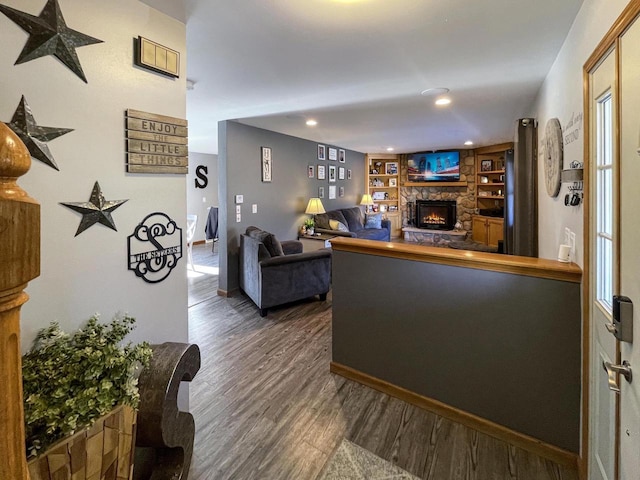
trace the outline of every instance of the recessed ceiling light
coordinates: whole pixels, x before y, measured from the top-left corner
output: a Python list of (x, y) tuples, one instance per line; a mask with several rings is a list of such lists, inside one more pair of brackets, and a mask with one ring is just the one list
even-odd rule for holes
[(469, 140), (468, 140), (464, 142), (464, 145), (468, 146), (473, 145), (473, 141)]
[(423, 96), (430, 97), (443, 95), (449, 93), (450, 89), (442, 87), (437, 87), (439, 88), (430, 88), (422, 91), (421, 94)]
[(310, 119), (306, 121), (306, 125), (309, 126), (316, 126), (318, 122), (316, 120)]
[(449, 105), (451, 102), (451, 100), (447, 97), (441, 97), (443, 98), (438, 98), (435, 102), (436, 105), (441, 106)]
[(385, 149), (389, 152), (395, 151), (394, 150), (394, 148), (392, 147), (388, 147)]

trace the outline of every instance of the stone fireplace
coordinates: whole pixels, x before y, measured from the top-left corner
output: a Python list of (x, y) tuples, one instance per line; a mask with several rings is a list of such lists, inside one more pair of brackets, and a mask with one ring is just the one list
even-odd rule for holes
[(438, 230), (452, 230), (456, 222), (456, 201), (444, 200), (416, 200), (415, 226), (418, 228)]

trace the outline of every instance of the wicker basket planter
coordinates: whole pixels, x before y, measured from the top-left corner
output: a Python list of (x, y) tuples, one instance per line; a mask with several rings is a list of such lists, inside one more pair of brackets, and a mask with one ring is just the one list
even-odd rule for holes
[(133, 457), (135, 440), (136, 412), (130, 406), (118, 406), (111, 412), (98, 420), (90, 427), (58, 442), (42, 454), (28, 463), (31, 480), (131, 480), (133, 471)]

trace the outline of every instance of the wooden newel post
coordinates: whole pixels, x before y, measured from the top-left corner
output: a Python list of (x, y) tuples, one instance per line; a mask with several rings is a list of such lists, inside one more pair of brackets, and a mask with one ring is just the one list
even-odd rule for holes
[(20, 139), (4, 124), (0, 122), (0, 453), (0, 479), (28, 480), (29, 476), (26, 462), (20, 340), (20, 308), (28, 299), (25, 289), (28, 281), (38, 276), (40, 272), (40, 205), (17, 185), (17, 179), (29, 170), (31, 162), (30, 154)]

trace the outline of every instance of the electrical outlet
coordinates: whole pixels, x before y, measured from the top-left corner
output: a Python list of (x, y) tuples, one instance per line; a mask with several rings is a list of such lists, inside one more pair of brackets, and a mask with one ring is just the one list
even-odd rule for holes
[(570, 237), (571, 255), (572, 261), (575, 261), (576, 257), (576, 237), (575, 232), (570, 232)]
[(258, 208), (257, 204), (253, 204), (252, 207), (252, 213), (254, 213), (254, 214), (258, 212)]
[(241, 222), (241, 214), (239, 213), (237, 214), (236, 215), (236, 222), (239, 223)]
[(236, 205), (236, 214), (240, 214), (241, 212), (241, 205)]

